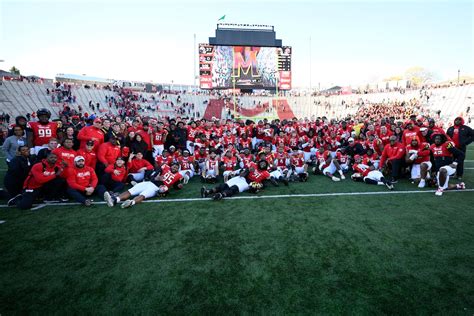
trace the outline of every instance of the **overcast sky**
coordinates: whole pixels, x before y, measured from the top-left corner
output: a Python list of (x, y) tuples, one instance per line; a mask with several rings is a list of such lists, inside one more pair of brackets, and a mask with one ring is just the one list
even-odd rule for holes
[(455, 79), (459, 68), (462, 75), (474, 75), (473, 22), (473, 5), (471, 1), (415, 1), (387, 2), (365, 1), (239, 1), (33, 1), (0, 0), (0, 60), (0, 69), (8, 69), (14, 65), (27, 75), (32, 74), (52, 78), (58, 73), (84, 74), (105, 78), (160, 82), (193, 84), (195, 52), (193, 34), (197, 36), (197, 43), (205, 43), (214, 32), (218, 18), (225, 14), (227, 23), (249, 23), (274, 25), (278, 38), (283, 39), (283, 44), (293, 46), (293, 86), (309, 86), (311, 68), (312, 86), (349, 85), (371, 82), (402, 73), (411, 66), (422, 66), (434, 72), (439, 79)]

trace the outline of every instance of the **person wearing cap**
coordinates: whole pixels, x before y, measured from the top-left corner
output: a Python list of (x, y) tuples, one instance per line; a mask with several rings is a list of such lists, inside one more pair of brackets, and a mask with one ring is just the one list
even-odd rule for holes
[(125, 165), (125, 161), (123, 157), (118, 157), (115, 163), (107, 166), (103, 175), (100, 180), (100, 184), (97, 187), (97, 194), (102, 197), (104, 197), (104, 193), (108, 191), (113, 192), (121, 192), (124, 188), (124, 182), (128, 175), (127, 169)]
[(83, 156), (85, 159), (85, 164), (95, 170), (96, 169), (97, 159), (97, 155), (93, 149), (94, 147), (94, 141), (90, 140), (86, 142), (86, 147), (78, 150), (77, 153), (78, 156)]
[(92, 205), (92, 200), (90, 198), (94, 192), (96, 187), (98, 183), (98, 179), (96, 174), (94, 170), (90, 167), (85, 165), (85, 158), (82, 156), (76, 156), (74, 159), (74, 166), (68, 170), (67, 182), (68, 186), (67, 192), (69, 196), (78, 202), (86, 206)]
[(357, 154), (359, 155), (363, 155), (364, 153), (364, 149), (360, 142), (356, 142), (354, 138), (352, 137), (351, 136), (348, 140), (348, 145), (346, 148), (347, 154), (352, 157), (353, 157)]
[(92, 140), (94, 141), (94, 151), (98, 152), (97, 151), (99, 147), (104, 141), (104, 135), (101, 129), (102, 125), (102, 120), (99, 118), (95, 118), (93, 122), (93, 125), (82, 128), (79, 132), (77, 136), (77, 139), (81, 142), (80, 145), (81, 148), (85, 148), (86, 144), (87, 141)]
[(57, 157), (54, 153), (50, 152), (45, 159), (33, 165), (23, 185), (23, 192), (8, 201), (8, 206), (16, 205), (21, 209), (30, 209), (36, 200), (41, 197), (45, 199), (45, 201), (50, 200), (56, 200), (64, 195), (65, 181), (60, 176), (64, 169), (56, 165)]

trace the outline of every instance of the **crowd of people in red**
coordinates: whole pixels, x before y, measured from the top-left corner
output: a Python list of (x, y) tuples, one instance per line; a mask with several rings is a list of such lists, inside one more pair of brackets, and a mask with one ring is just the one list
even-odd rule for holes
[[(143, 118), (132, 115), (133, 119), (107, 116), (99, 117), (93, 115), (86, 117), (63, 115), (60, 120), (52, 121), (48, 109), (40, 109), (36, 112), (38, 121), (30, 121), (19, 115), (9, 130), (9, 136), (3, 145), (9, 168), (4, 181), (8, 203), (24, 209), (31, 208), (35, 202), (72, 199), (87, 206), (92, 205), (92, 196), (99, 196), (111, 207), (120, 202), (122, 207), (129, 207), (151, 197), (166, 195), (170, 189), (182, 189), (194, 176), (206, 183), (221, 183), (211, 189), (202, 187), (201, 195), (219, 200), (245, 191), (258, 192), (269, 183), (276, 186), (294, 181), (307, 181), (310, 174), (323, 176), (334, 181), (345, 180), (349, 171), (351, 180), (387, 187), (392, 190), (399, 179), (406, 177), (422, 188), (431, 184), (437, 188), (436, 195), (442, 195), (445, 190), (465, 188), (461, 180), (466, 147), (474, 138), (472, 129), (465, 125), (461, 117), (445, 132), (432, 117), (417, 117), (413, 112), (406, 121), (396, 121), (395, 117), (379, 111), (377, 115), (362, 115), (359, 120), (348, 119), (337, 121), (325, 118), (260, 121), (256, 122), (231, 119), (223, 121), (195, 120), (184, 117), (163, 119)], [(453, 176), (457, 176), (458, 184), (448, 183)]]

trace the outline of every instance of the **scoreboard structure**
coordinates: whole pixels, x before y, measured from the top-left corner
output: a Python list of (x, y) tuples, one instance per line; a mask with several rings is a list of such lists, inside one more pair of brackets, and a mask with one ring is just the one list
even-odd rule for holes
[(232, 24), (222, 23), (217, 26), (215, 38), (209, 38), (209, 44), (199, 44), (199, 65), (200, 89), (242, 89), (246, 90), (261, 89), (273, 90), (272, 89), (291, 90), (291, 64), (292, 46), (281, 46), (281, 40), (276, 39), (273, 26), (240, 24)]

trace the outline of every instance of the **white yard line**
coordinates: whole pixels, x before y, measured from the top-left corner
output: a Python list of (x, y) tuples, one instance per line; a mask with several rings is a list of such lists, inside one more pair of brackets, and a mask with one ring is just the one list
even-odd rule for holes
[[(434, 190), (415, 190), (411, 191), (386, 191), (364, 192), (342, 192), (336, 193), (302, 194), (273, 195), (268, 195), (260, 196), (256, 195), (250, 196), (238, 196), (225, 199), (228, 200), (239, 200), (262, 199), (296, 198), (301, 197), (305, 198), (310, 197), (323, 197), (346, 196), (355, 196), (376, 195), (407, 194), (430, 193), (437, 192)], [(188, 202), (207, 201), (212, 200), (209, 198), (185, 198), (181, 199), (146, 200), (142, 203), (159, 203)], [(69, 206), (80, 205), (82, 204), (73, 202), (71, 203), (53, 203), (36, 205), (32, 210), (33, 210), (48, 206)], [(463, 192), (474, 192), (474, 189), (466, 189), (464, 190), (460, 190), (444, 191), (449, 194), (456, 192), (462, 193)], [(103, 205), (107, 203), (101, 201), (99, 202), (94, 202), (94, 205)], [(7, 208), (8, 206), (4, 205), (0, 205), (0, 208)]]

